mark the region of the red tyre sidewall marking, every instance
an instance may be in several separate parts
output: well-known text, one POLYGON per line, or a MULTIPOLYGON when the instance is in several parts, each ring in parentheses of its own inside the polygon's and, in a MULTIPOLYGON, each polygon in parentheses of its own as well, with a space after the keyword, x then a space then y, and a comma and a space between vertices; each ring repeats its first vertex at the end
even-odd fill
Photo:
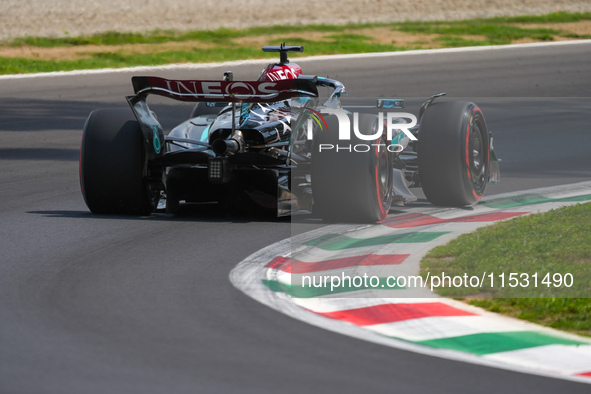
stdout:
POLYGON ((382 220, 387 214, 383 206, 382 201, 380 194, 380 190, 379 175, 378 171, 380 156, 379 158, 380 151, 379 153, 379 148, 380 144, 379 144, 381 137, 377 139, 376 150, 376 155, 375 178, 375 183, 376 191, 378 199, 378 203, 380 211, 380 220, 382 220))

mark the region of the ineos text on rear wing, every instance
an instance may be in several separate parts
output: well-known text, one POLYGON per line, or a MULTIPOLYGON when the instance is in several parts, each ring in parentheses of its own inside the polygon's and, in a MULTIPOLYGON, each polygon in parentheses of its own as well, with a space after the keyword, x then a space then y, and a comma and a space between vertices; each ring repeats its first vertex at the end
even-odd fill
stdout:
POLYGON ((201 101, 216 102, 273 102, 280 101, 295 97, 318 97, 318 91, 314 81, 307 79, 298 79, 282 80, 270 82, 250 81, 212 81, 190 80, 170 80, 162 78, 149 76, 147 77, 132 77, 132 82, 135 94, 139 96, 144 96, 150 94, 155 94, 182 101, 197 102, 201 101))

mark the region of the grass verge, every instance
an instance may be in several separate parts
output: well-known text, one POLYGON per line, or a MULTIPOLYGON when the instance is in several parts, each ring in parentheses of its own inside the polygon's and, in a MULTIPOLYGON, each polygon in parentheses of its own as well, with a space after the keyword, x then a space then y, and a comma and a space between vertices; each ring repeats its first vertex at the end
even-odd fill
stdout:
POLYGON ((441 275, 444 271, 446 276, 481 275, 488 272, 484 287, 459 289, 441 288, 435 291, 444 296, 461 297, 466 302, 489 310, 552 327, 584 335, 591 336, 591 303, 589 290, 591 286, 591 202, 562 208, 539 214, 525 216, 478 229, 473 233, 460 236, 446 245, 435 248, 426 255, 421 263, 421 275, 441 275), (553 273, 571 274, 574 280, 572 286, 567 288, 563 285, 558 287, 558 276, 553 277, 553 273), (529 284, 519 275, 511 283, 509 279, 509 273, 529 273, 529 284), (503 272, 505 276, 505 287, 501 288, 500 276, 503 272), (489 273, 495 273, 493 287, 488 279, 489 273), (536 288, 532 277, 536 271, 539 275, 536 288), (550 273, 548 280, 544 284, 544 275, 550 273))
POLYGON ((74 37, 23 37, 0 43, 0 74, 10 74, 88 69, 195 62, 213 62, 256 58, 275 57, 260 51, 260 46, 285 41, 292 44, 306 45, 306 55, 362 53, 480 45, 490 45, 570 39, 591 38, 591 13, 575 13, 559 12, 546 15, 490 18, 455 21, 382 23, 335 25, 314 25, 255 27, 241 30, 223 28, 215 30, 185 32, 170 30, 158 30, 145 33, 132 33, 110 32, 88 36, 74 37))

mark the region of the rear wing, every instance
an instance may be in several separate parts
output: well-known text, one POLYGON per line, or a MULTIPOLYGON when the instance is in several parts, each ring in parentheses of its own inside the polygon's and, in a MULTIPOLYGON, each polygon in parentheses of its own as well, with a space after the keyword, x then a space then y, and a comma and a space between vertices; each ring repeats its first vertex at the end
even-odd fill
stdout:
POLYGON ((182 101, 197 102, 201 101, 214 102, 275 102, 297 97, 318 97, 318 91, 314 81, 303 79, 292 79, 269 82, 251 81, 230 81, 172 80, 156 77, 132 77, 132 83, 136 96, 145 96, 149 94, 155 94, 182 101))
MULTIPOLYGON (((181 101, 196 102, 204 101, 209 102, 235 102, 251 103, 274 102, 286 100, 295 97, 318 97, 318 92, 315 81, 311 79, 303 79, 283 80, 270 82, 248 81, 226 81, 170 80, 149 76, 147 77, 131 77, 135 95, 126 97, 138 121, 143 134, 148 160, 152 160, 164 155, 165 151, 164 144, 165 140, 164 131, 157 119, 146 103, 146 99, 149 94, 155 94, 181 101)), ((232 105, 233 113, 236 108, 232 105)))

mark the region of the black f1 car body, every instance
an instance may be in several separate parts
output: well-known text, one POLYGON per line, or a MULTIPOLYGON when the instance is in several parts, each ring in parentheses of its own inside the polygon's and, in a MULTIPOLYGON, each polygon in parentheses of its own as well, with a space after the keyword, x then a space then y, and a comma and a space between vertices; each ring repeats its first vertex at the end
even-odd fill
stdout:
POLYGON ((341 82, 327 78, 303 75, 300 67, 287 59, 288 52, 303 52, 303 46, 264 46, 263 51, 280 53, 280 61, 267 66, 256 81, 234 81, 231 72, 226 72, 220 81, 172 80, 155 77, 132 77, 135 95, 126 97, 130 107, 99 109, 91 113, 84 126, 80 164, 81 189, 87 206, 94 213, 145 215, 165 206, 167 212, 174 213, 182 203, 219 202, 232 209, 251 204, 270 210, 280 216, 312 211, 325 220, 373 222, 383 220, 392 204, 402 204, 416 199, 408 187, 422 187, 426 197, 432 204, 447 206, 463 206, 475 204, 484 194, 487 183, 499 181, 499 171, 491 137, 480 109, 471 102, 444 101, 439 93, 422 104, 416 122, 409 121, 414 115, 403 113, 384 116, 384 111, 403 109, 403 99, 378 100, 375 109, 357 113, 342 107, 341 99, 346 89, 341 82), (166 134, 145 100, 151 93, 177 100, 196 102, 192 116, 166 134), (327 98, 320 99, 318 87, 331 91, 327 98))

